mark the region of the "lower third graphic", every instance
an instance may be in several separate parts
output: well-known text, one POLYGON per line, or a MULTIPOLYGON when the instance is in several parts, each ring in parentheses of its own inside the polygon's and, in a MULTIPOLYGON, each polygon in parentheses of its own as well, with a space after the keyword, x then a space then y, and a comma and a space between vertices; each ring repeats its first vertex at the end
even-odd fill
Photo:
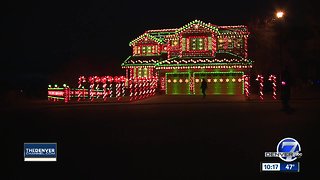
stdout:
POLYGON ((24 143, 24 161, 57 161, 57 143, 24 143))

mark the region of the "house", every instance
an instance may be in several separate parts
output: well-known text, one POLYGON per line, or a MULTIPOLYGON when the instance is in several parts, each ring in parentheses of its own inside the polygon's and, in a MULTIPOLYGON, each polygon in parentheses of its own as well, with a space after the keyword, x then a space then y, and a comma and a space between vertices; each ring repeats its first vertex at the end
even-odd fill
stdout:
POLYGON ((239 95, 244 94, 245 84, 245 76, 249 76, 253 62, 248 58, 248 49, 247 44, 249 33, 247 27, 243 25, 231 26, 220 26, 195 20, 179 28, 170 29, 148 30, 138 37, 130 42, 129 45, 132 49, 132 53, 122 64, 122 68, 126 68, 126 75, 128 79, 139 77, 148 77, 157 76, 159 80, 159 90, 165 94, 170 95, 197 95, 202 93, 200 87, 202 79, 206 80, 208 84, 207 94, 222 95, 239 95))

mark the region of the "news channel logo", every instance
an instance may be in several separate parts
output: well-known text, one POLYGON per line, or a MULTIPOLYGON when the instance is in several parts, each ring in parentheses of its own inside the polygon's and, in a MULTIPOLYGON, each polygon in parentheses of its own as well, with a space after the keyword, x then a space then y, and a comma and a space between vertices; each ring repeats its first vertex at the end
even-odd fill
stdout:
POLYGON ((294 161, 302 156, 301 149, 301 147, 298 141, 293 138, 288 137, 283 139, 278 143, 277 148, 277 152, 265 152, 265 157, 278 157, 282 160, 286 162, 290 162, 294 161))
POLYGON ((24 161, 57 161, 57 143, 24 143, 24 161))

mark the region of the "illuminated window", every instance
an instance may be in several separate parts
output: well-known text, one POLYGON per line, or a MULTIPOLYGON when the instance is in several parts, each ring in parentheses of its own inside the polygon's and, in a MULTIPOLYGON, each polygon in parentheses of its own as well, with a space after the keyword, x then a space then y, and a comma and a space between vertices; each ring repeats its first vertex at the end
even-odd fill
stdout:
POLYGON ((204 44, 205 46, 204 42, 204 38, 190 38, 189 49, 194 51, 199 50, 204 50, 204 44))
POLYGON ((142 49, 142 54, 146 54, 147 50, 146 51, 147 47, 145 46, 143 46, 142 49))
POLYGON ((228 41, 228 49, 232 49, 234 47, 234 43, 230 41, 228 41))
POLYGON ((142 49, 142 54, 152 54, 156 53, 155 48, 154 46, 143 46, 142 49))
POLYGON ((178 46, 179 44, 178 40, 172 40, 171 43, 172 46, 178 46))
POLYGON ((224 49, 225 40, 221 38, 218 40, 218 49, 220 50, 224 49))
POLYGON ((243 42, 241 38, 237 39, 235 39, 235 47, 239 48, 243 48, 243 42))
POLYGON ((135 46, 134 45, 133 50, 134 54, 137 54, 137 47, 135 46))
POLYGON ((140 53, 140 47, 138 46, 134 46, 133 49, 134 55, 139 55, 140 53))

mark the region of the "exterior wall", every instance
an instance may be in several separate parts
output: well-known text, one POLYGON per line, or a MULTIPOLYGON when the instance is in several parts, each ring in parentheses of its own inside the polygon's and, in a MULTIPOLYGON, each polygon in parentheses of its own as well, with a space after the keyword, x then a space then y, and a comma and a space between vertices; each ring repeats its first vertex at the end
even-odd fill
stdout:
POLYGON ((178 70, 177 69, 173 70, 161 70, 159 74, 160 86, 160 90, 163 94, 174 95, 200 95, 201 93, 200 85, 201 85, 202 78, 205 78, 208 84, 207 94, 222 95, 239 95, 244 94, 244 88, 243 75, 247 74, 249 73, 247 69, 235 69, 231 71, 230 69, 182 69, 178 70))
POLYGON ((194 56, 203 56, 208 57, 213 56, 216 51, 217 47, 216 46, 216 36, 214 32, 199 27, 195 29, 191 28, 185 31, 180 33, 179 37, 180 47, 180 57, 189 56, 187 57, 194 56), (198 46, 199 45, 198 39, 202 41, 202 47, 200 50, 198 46))
POLYGON ((220 52, 230 52, 245 58, 247 58, 247 37, 239 37, 223 36, 225 37, 221 37, 217 38, 217 50, 220 52))
POLYGON ((149 78, 155 75, 154 72, 154 68, 150 66, 151 67, 137 67, 128 69, 129 73, 128 71, 128 76, 129 80, 131 78, 144 77, 149 78))

